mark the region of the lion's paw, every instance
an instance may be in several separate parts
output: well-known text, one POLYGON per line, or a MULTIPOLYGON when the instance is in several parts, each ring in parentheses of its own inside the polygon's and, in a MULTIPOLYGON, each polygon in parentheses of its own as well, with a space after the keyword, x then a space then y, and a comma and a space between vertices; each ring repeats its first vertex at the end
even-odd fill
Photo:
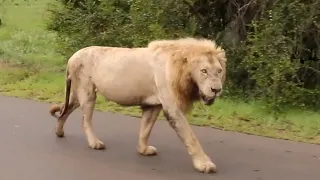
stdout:
POLYGON ((138 151, 141 155, 148 156, 156 155, 157 153, 157 151, 155 147, 151 146, 146 146, 148 147, 142 148, 140 147, 138 150, 138 151))
POLYGON ((105 146, 103 142, 97 139, 95 140, 91 140, 89 143, 89 147, 93 149, 102 150, 100 149, 105 149, 105 146))
POLYGON ((217 169, 215 164, 213 163, 212 162, 207 156, 206 158, 198 159, 199 160, 194 160, 194 164, 195 170, 196 168, 199 172, 208 173, 215 173, 217 169))
POLYGON ((64 131, 61 129, 56 129, 55 133, 57 137, 61 137, 60 138, 64 137, 64 131))

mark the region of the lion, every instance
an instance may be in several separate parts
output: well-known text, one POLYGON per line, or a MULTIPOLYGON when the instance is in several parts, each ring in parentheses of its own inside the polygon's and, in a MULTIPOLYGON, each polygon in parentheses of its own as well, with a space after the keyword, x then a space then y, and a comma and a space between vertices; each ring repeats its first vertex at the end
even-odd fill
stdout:
POLYGON ((137 150, 142 156, 157 155, 156 147, 148 145, 148 139, 159 113, 163 111, 165 118, 185 145, 191 157, 195 169, 204 173, 216 172, 216 166, 204 151, 187 120, 186 115, 192 108, 194 102, 201 101, 208 106, 212 105, 217 97, 221 95, 226 75, 226 60, 225 51, 213 41, 206 39, 199 39, 188 37, 187 38, 151 41, 146 47, 131 48, 100 46, 91 46, 80 49, 69 58, 66 70, 66 78, 65 101, 63 105, 53 105, 50 110, 50 114, 57 118, 55 134, 59 137, 64 137, 64 125, 69 115, 80 106, 83 113, 82 126, 90 148, 95 149, 105 149, 104 143, 97 138, 92 127, 92 119, 97 93, 102 94, 105 99, 123 106, 140 106, 142 113, 137 150), (56 114, 59 110, 61 115, 56 114))

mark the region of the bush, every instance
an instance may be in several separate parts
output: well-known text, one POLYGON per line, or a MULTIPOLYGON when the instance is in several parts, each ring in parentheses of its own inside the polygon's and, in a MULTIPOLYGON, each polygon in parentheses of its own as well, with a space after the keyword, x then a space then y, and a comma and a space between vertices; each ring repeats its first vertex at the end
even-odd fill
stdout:
POLYGON ((284 107, 289 105, 301 108, 305 107, 316 109, 320 107, 320 73, 319 60, 315 63, 301 63, 304 61, 311 61, 301 53, 294 55, 297 51, 310 51, 313 49, 307 48, 309 43, 314 43, 318 44, 315 48, 319 51, 319 39, 312 39, 313 42, 306 42, 304 39, 310 28, 315 22, 319 22, 320 14, 316 14, 308 13, 310 9, 317 5, 313 3, 308 4, 297 1, 289 1, 277 4, 277 6, 264 14, 269 17, 258 21, 253 21, 252 25, 254 30, 248 37, 247 45, 247 53, 242 64, 249 73, 249 77, 255 81, 255 93, 264 98, 274 110, 279 111, 284 107), (307 72, 314 71, 314 77, 309 79, 302 76, 301 71, 307 72))
POLYGON ((62 54, 69 56, 80 48, 92 45, 135 47, 144 46, 150 41, 156 39, 195 36, 205 37, 214 39, 226 49, 228 56, 228 71, 227 86, 224 96, 248 99, 261 99, 268 102, 268 108, 276 112, 284 111, 288 107, 311 108, 315 109, 320 107, 320 24, 320 1, 312 0, 307 2, 300 0, 288 1, 290 0, 278 1, 269 0, 258 3, 248 0, 240 1, 236 3, 232 0, 224 2, 211 0, 207 1, 196 0, 182 1, 174 0, 170 1, 162 0, 72 0, 61 0, 59 4, 51 7, 52 16, 48 24, 48 28, 58 33, 58 48, 62 54))
POLYGON ((164 38, 170 38, 183 36, 192 34, 194 24, 190 17, 187 9, 179 6, 179 1, 174 1, 138 0, 134 1, 114 0, 103 1, 95 0, 85 0, 69 1, 63 0, 64 6, 55 5, 51 7, 52 17, 48 25, 48 29, 58 32, 59 36, 58 41, 60 52, 65 55, 69 55, 80 48, 91 45, 120 46, 130 47, 145 46, 151 39, 164 38))

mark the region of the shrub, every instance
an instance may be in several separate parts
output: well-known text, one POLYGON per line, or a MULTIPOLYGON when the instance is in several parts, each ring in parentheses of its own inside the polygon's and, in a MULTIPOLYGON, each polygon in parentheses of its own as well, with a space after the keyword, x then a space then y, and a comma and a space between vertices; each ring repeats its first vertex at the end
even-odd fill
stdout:
POLYGON ((295 0, 274 1, 270 0, 258 2, 248 0, 238 1, 233 0, 227 1, 175 0, 169 1, 161 0, 60 0, 60 4, 50 7, 51 17, 47 28, 58 33, 58 48, 62 54, 69 56, 80 48, 92 45, 135 47, 144 46, 150 41, 156 39, 195 36, 205 37, 214 39, 226 49, 228 57, 227 79, 225 96, 240 98, 247 100, 256 99, 261 99, 267 102, 269 109, 275 112, 281 112, 292 106, 315 109, 320 107, 320 24, 320 1, 314 0, 309 1, 295 0))

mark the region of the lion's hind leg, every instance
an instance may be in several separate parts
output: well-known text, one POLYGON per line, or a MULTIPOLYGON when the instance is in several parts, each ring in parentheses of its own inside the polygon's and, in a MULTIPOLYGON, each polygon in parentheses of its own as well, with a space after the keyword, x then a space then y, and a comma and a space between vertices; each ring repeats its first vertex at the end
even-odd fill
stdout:
POLYGON ((143 155, 149 156, 150 155, 156 155, 157 153, 156 148, 152 146, 148 146, 148 144, 147 142, 150 135, 152 129, 159 114, 162 109, 162 108, 161 104, 160 106, 147 106, 141 107, 142 109, 142 115, 140 127, 139 138, 138 152, 143 155))
MULTIPOLYGON (((70 100, 68 108, 66 112, 62 117, 58 118, 56 124, 55 133, 57 137, 64 137, 64 125, 67 119, 72 112, 79 107, 79 104, 77 99, 74 93, 71 93, 70 96, 70 100)), ((63 106, 53 106, 51 109, 51 111, 60 111, 62 107, 63 106)))
POLYGON ((94 85, 91 82, 86 84, 81 85, 81 88, 78 89, 78 96, 80 104, 80 106, 83 112, 82 127, 86 135, 89 147, 93 149, 104 149, 105 147, 104 143, 97 138, 93 130, 92 123, 93 111, 95 106, 96 100, 96 94, 94 85))

